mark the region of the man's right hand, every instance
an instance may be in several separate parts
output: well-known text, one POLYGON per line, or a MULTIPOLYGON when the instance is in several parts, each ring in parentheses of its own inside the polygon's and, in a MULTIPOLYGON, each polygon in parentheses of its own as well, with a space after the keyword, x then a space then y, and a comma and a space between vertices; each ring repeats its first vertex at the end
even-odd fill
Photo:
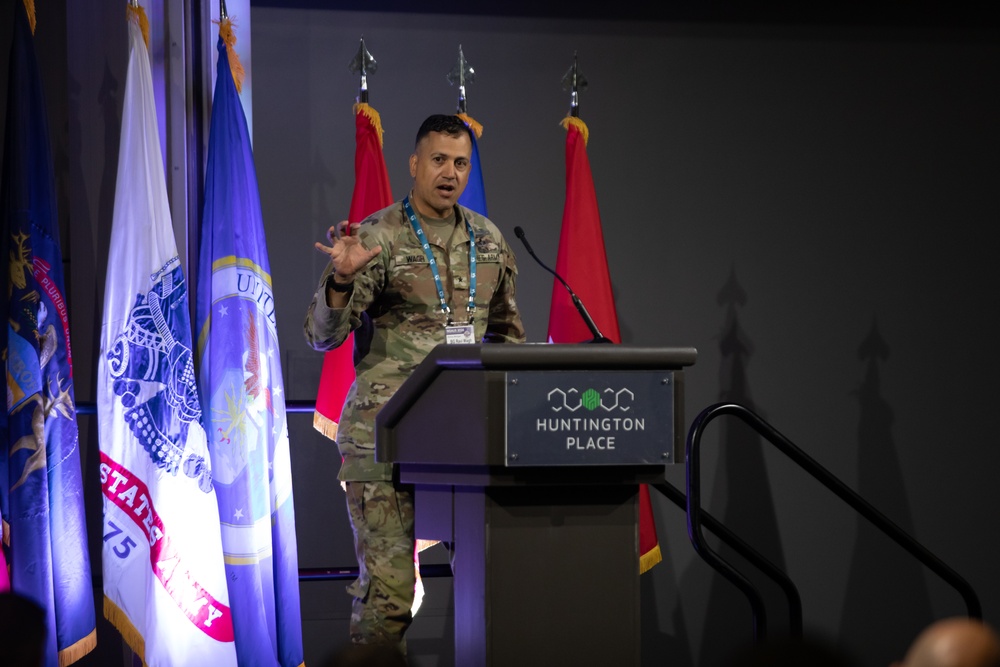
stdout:
POLYGON ((353 281, 355 274, 361 270, 375 257, 382 251, 381 245, 370 250, 366 249, 352 232, 356 233, 359 224, 342 221, 328 229, 327 236, 330 246, 317 242, 314 247, 329 257, 333 267, 332 273, 334 281, 340 284, 347 284, 353 281))

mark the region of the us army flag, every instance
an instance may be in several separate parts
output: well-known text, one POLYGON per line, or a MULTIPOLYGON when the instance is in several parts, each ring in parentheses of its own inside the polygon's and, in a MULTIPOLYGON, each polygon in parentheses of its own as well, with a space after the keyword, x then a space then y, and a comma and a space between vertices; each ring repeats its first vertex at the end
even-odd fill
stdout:
POLYGON ((220 26, 218 69, 211 116, 204 207, 199 236, 199 288, 197 292, 198 376, 220 510, 224 553, 239 664, 293 667, 303 664, 298 569, 290 456, 273 293, 254 163, 247 123, 237 92, 224 35, 234 41, 230 19, 223 19, 220 26))
POLYGON ((45 667, 65 666, 82 658, 96 646, 95 613, 87 541, 67 305, 46 110, 29 15, 23 2, 15 2, 10 56, 2 186, 0 190, 0 262, 3 320, 0 349, 6 362, 6 407, 0 420, 3 447, 0 456, 0 506, 2 510, 4 542, 9 545, 10 581, 14 591, 35 601, 46 613, 45 667))
MULTIPOLYGON (((589 137, 588 127, 579 118, 571 116, 562 121, 567 130, 566 147, 566 192, 556 270, 575 290, 588 309, 599 330, 616 344, 621 341, 598 206, 586 145, 589 137)), ((548 341, 559 343, 580 343, 593 337, 561 283, 553 284, 548 331, 548 341)), ((639 536, 640 574, 662 561, 648 488, 644 483, 639 490, 639 536)))
POLYGON ((105 615, 148 667, 183 665, 236 665, 232 617, 225 578, 218 510, 194 370, 187 288, 174 238, 163 169, 149 56, 140 25, 146 18, 142 8, 128 7, 129 50, 116 189, 104 305, 98 378, 98 410, 104 516, 102 559, 105 615))

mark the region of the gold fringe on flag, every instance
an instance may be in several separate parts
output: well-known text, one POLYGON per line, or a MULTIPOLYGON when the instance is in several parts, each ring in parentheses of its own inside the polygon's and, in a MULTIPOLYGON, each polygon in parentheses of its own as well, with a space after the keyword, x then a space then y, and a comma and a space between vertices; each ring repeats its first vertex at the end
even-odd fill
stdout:
POLYGON ((572 116, 568 116, 559 123, 568 130, 570 125, 574 125, 582 136, 586 147, 589 140, 589 130, 584 122, 577 117, 572 116))
POLYGON ((93 650, 97 644, 96 628, 85 637, 76 642, 72 645, 63 649, 58 652, 59 667, 66 667, 78 661, 93 650))
POLYGON ((338 423, 316 411, 314 411, 314 416, 313 423, 314 429, 318 431, 331 440, 336 440, 336 436, 338 431, 338 423))
POLYGON ((150 28, 148 18, 142 6, 138 5, 133 6, 131 3, 126 5, 127 17, 127 21, 137 21, 139 27, 148 51, 151 51, 150 40, 150 28))
POLYGON ((235 49, 236 38, 234 30, 235 25, 231 18, 226 18, 219 21, 212 21, 220 25, 219 33, 225 43, 230 66, 237 92, 241 93, 242 84, 245 77, 245 71, 240 61, 235 49))
POLYGON ((470 116, 464 113, 456 114, 469 128, 475 135, 477 140, 481 138, 483 130, 483 126, 470 116))
POLYGON ((654 566, 662 561, 662 554, 658 543, 654 548, 645 553, 640 556, 640 561, 639 568, 640 574, 643 574, 654 566))
POLYGON ((23 0, 29 23, 32 34, 34 36, 36 25, 36 16, 34 0, 23 0))
POLYGON ((138 631, 124 612, 105 595, 103 609, 105 618, 117 629, 126 643, 132 650, 142 661, 144 667, 146 665, 144 657, 145 645, 144 639, 140 632, 138 631))
POLYGON ((379 113, 367 103, 355 103, 353 106, 353 110, 354 114, 363 113, 370 121, 376 130, 381 148, 383 145, 383 128, 381 122, 379 113))

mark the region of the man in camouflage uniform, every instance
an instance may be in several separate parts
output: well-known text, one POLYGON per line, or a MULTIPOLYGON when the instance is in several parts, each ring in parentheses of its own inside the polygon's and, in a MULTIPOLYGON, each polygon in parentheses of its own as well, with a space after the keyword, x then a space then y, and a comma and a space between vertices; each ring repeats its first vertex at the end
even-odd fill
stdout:
POLYGON ((436 344, 446 343, 446 325, 453 325, 448 334, 465 342, 524 342, 525 336, 515 298, 516 267, 514 254, 493 222, 456 203, 468 180, 472 143, 466 127, 458 116, 430 116, 418 130, 415 151, 408 162, 414 185, 408 197, 352 226, 342 222, 328 231, 329 246, 317 243, 316 248, 330 257, 303 325, 310 346, 323 352, 339 346, 360 323, 361 313, 367 311, 375 327, 369 353, 357 365, 357 378, 345 401, 336 441, 344 461, 338 476, 345 484, 360 574, 347 590, 354 596, 351 621, 351 641, 358 643, 381 641, 398 642, 405 651, 403 636, 410 623, 414 589, 414 514, 412 488, 393 482, 392 465, 374 460, 375 415, 436 344), (470 244, 475 247, 475 265, 471 265, 470 244), (440 290, 434 277, 435 267, 440 279, 440 290), (471 287, 476 291, 470 308, 471 287))

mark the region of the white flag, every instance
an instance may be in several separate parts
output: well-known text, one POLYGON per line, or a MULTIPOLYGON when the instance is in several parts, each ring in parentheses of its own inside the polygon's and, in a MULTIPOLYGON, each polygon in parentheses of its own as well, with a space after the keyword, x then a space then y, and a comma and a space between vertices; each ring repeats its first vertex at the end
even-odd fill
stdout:
POLYGON ((173 233, 162 163, 148 51, 139 25, 146 22, 143 9, 129 6, 129 57, 101 339, 98 385, 98 407, 104 513, 102 558, 105 614, 148 667, 237 665, 221 542, 218 508, 196 386, 191 345, 192 336, 186 286, 173 233))

